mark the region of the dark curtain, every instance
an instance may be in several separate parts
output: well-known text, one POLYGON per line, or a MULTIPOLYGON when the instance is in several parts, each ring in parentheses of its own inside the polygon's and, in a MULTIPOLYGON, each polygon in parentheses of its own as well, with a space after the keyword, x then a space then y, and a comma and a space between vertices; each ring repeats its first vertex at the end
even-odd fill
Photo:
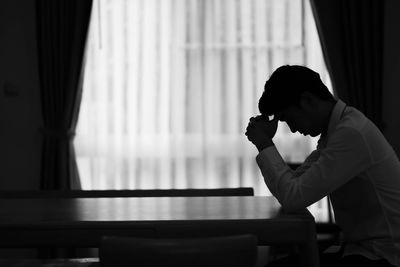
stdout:
POLYGON ((384 1, 378 0, 311 0, 314 15, 321 42, 326 64, 332 80, 334 93, 341 99, 349 105, 353 106, 360 110, 378 126, 382 131, 384 126, 382 115, 382 92, 383 60, 383 37, 384 1))
POLYGON ((92 0, 36 0, 38 61, 40 80, 41 102, 43 121, 43 143, 40 187, 44 190, 49 189, 80 189, 80 183, 73 142, 74 135, 77 122, 82 91, 82 77, 84 52, 92 4, 92 0))

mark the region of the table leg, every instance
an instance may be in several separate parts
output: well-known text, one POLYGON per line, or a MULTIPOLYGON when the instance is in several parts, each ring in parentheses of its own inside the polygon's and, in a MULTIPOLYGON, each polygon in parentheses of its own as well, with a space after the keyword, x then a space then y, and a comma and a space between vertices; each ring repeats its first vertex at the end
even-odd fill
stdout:
POLYGON ((300 255, 302 259, 302 266, 307 267, 319 267, 320 265, 319 253, 317 241, 316 236, 315 224, 310 224, 307 230, 308 230, 307 241, 300 246, 300 255))

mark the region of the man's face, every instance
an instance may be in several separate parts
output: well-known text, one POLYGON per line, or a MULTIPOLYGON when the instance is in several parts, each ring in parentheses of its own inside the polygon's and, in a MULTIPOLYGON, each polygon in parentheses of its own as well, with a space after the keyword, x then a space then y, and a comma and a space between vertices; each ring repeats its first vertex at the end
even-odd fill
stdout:
POLYGON ((304 135, 309 135, 313 137, 317 136, 321 133, 321 129, 319 129, 318 125, 315 120, 314 112, 303 108, 299 106, 290 106, 281 111, 278 115, 279 121, 286 122, 292 132, 293 133, 298 132, 304 135))

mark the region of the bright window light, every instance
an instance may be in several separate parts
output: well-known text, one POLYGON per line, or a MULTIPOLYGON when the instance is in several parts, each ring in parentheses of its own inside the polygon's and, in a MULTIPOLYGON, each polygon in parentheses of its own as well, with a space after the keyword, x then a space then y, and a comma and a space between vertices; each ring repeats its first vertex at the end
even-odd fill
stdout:
MULTIPOLYGON (((82 102, 75 144, 81 180, 84 189, 208 188, 250 186, 254 188, 256 195, 270 195, 255 161, 256 149, 247 140, 244 134, 249 117, 258 114, 257 104, 265 82, 274 69, 284 64, 299 64, 307 66, 320 73, 327 86, 331 87, 323 59, 319 40, 308 0, 96 0, 94 3, 87 49, 82 102)), ((293 135, 285 124, 280 124, 275 143, 286 160, 295 163, 301 162, 315 148, 316 140, 298 135, 293 135)))

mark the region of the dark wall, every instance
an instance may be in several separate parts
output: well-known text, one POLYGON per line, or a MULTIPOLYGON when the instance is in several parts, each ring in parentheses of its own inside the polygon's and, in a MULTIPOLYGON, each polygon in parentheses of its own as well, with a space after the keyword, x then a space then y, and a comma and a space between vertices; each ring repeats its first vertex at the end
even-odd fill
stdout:
POLYGON ((384 59, 385 57, 384 66, 384 80, 383 84, 384 90, 383 100, 384 108, 383 112, 384 120, 386 124, 385 135, 396 151, 398 156, 400 157, 400 26, 400 18, 399 14, 400 10, 400 1, 396 0, 386 0, 385 21, 385 32, 384 59))
POLYGON ((41 154, 40 145, 41 139, 39 130, 41 125, 40 116, 40 102, 38 86, 36 53, 34 0, 0 0, 0 7, 0 189, 30 189, 38 187, 41 154))

